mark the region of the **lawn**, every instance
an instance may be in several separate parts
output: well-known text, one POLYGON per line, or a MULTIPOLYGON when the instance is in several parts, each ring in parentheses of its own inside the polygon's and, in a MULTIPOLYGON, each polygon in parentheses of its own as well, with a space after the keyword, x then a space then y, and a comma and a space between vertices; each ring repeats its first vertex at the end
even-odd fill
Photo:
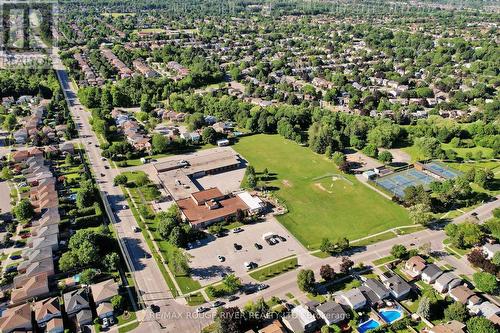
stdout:
POLYGON ((362 184, 353 175, 344 175, 345 179, 331 176, 340 173, 334 164, 323 156, 314 153, 306 147, 302 147, 277 135, 256 135, 243 138, 233 147, 254 166, 257 172, 261 172, 267 167, 271 179, 267 184, 276 188, 276 195, 286 206, 289 212, 277 218, 299 241, 310 249, 318 249, 322 238, 346 237, 353 240, 391 228, 410 224, 406 210, 362 184))
POLYGON ((292 270, 296 268, 298 264, 297 257, 292 257, 294 258, 287 259, 265 267, 261 269, 256 270, 250 273, 249 275, 256 280, 261 282, 272 278, 288 271, 292 270))

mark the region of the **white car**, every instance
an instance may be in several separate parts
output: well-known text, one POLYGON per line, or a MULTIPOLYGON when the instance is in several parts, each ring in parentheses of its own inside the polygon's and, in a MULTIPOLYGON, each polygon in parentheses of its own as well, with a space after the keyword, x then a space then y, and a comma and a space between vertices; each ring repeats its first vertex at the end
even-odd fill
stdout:
POLYGON ((110 325, 109 324, 108 318, 104 318, 102 321, 102 328, 106 328, 110 325))

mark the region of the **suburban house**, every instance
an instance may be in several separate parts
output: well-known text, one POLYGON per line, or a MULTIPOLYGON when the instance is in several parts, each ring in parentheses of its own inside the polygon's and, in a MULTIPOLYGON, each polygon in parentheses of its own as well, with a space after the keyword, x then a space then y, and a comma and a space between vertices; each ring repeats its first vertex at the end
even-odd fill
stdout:
POLYGON ((352 289, 342 293, 338 296, 336 297, 336 301, 340 304, 342 304, 350 307, 351 309, 356 310, 365 306, 367 301, 365 297, 359 288, 354 288, 352 289))
POLYGON ((401 300, 409 294, 411 290, 411 286, 402 278, 399 275, 388 272, 381 275, 382 282, 389 291, 392 296, 396 299, 401 300))
POLYGON ((363 286, 368 288, 381 300, 388 298, 390 296, 390 292, 384 285, 381 281, 374 279, 371 278, 366 280, 363 284, 363 286))
POLYGON ((68 292, 63 295, 65 310, 68 316, 72 316, 81 311, 86 309, 90 309, 88 294, 87 290, 82 288, 68 292))
POLYGON ((421 275, 421 279, 425 282, 429 284, 431 284, 443 273, 442 271, 437 265, 433 264, 430 264, 422 271, 421 275))
POLYGON ((18 304, 27 300, 49 293, 49 289, 48 278, 46 273, 41 273, 30 278, 25 281, 16 288, 11 289, 11 304, 18 304))
POLYGON ((335 324, 343 321, 348 318, 346 313, 342 306, 337 303, 329 301, 322 304, 316 307, 316 311, 319 317, 324 320, 327 325, 335 324))
POLYGON ((276 320, 273 321, 273 322, 266 326, 262 328, 257 332, 259 333, 287 333, 287 331, 280 321, 276 320))
POLYGON ((459 285, 449 291, 449 294, 452 299, 463 304, 467 304, 469 299, 470 298, 476 294, 466 286, 464 285, 459 285))
POLYGON ((92 319, 93 319, 92 315, 92 311, 89 309, 81 309, 76 315, 76 322, 80 327, 84 325, 88 325, 92 323, 92 319))
POLYGON ((34 308, 35 315, 35 319, 38 325, 42 327, 46 325, 51 319, 56 318, 61 318, 61 312, 59 299, 56 297, 46 299, 42 300, 35 303, 34 308))
POLYGON ((486 301, 476 306, 480 309, 480 314, 486 318, 491 321, 496 325, 500 325, 500 307, 488 301, 486 301))
POLYGON ((33 331, 31 312, 31 303, 26 303, 12 308, 8 308, 2 313, 2 317, 0 317, 0 332, 5 333, 17 332, 22 331, 33 331))
POLYGON ((63 319, 58 317, 55 317, 53 318, 47 322, 45 328, 46 328, 45 332, 48 333, 62 333, 64 332, 63 319))
POLYGON ((93 299, 96 306, 104 302, 110 301, 112 297, 118 294, 118 285, 113 279, 109 279, 95 284, 90 285, 93 299))
POLYGON ((426 262, 422 257, 418 256, 413 256, 407 260, 405 264, 405 268, 404 272, 412 278, 414 279, 419 277, 426 266, 426 262))
POLYGON ((495 254, 495 253, 500 252, 500 244, 494 244, 486 243, 482 248, 485 255, 487 259, 491 260, 495 254))
POLYGON ((312 313, 303 305, 299 305, 291 310, 291 314, 287 316, 282 319, 285 326, 293 332, 310 332, 314 330, 317 326, 318 321, 312 313))
POLYGON ((433 287, 436 291, 440 293, 444 293, 448 291, 461 284, 461 279, 454 274, 450 272, 446 272, 437 278, 433 286, 433 287))
POLYGON ((465 327, 466 325, 458 321, 454 320, 449 322, 440 324, 435 326, 428 331, 431 333, 465 333, 465 327))
POLYGON ((97 316, 101 319, 109 317, 112 317, 114 314, 114 310, 112 304, 108 302, 103 302, 99 304, 96 309, 97 316))

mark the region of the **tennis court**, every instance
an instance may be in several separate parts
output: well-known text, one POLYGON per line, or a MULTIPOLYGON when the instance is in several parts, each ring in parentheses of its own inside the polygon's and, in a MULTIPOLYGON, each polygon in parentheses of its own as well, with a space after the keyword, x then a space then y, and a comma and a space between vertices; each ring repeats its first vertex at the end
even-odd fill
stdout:
POLYGON ((422 185, 427 191, 429 188, 429 184, 434 181, 438 181, 438 179, 428 175, 421 171, 412 168, 404 171, 398 172, 375 180, 375 183, 390 192, 399 197, 404 197, 404 191, 407 187, 414 186, 422 185))
POLYGON ((462 174, 460 172, 449 168, 437 162, 431 162, 424 165, 425 169, 426 169, 435 174, 445 179, 453 179, 457 177, 462 174))

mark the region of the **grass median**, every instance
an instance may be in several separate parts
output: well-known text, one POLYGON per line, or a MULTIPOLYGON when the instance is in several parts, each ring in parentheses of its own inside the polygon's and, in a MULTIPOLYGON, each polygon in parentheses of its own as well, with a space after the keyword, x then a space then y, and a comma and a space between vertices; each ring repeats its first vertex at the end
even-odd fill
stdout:
POLYGON ((295 257, 274 263, 257 270, 253 271, 249 274, 252 278, 258 281, 262 282, 294 269, 298 266, 298 261, 296 257, 295 257))

